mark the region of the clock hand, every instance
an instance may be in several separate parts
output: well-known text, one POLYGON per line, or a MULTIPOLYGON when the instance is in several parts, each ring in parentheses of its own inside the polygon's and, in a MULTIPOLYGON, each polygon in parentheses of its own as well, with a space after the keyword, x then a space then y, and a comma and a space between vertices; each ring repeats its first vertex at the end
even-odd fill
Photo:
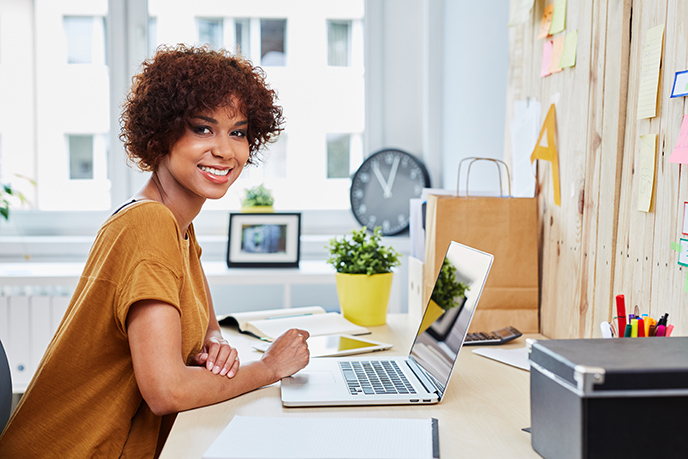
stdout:
POLYGON ((385 179, 383 177, 379 168, 379 165, 375 162, 373 162, 372 167, 373 171, 381 186, 384 192, 384 197, 386 198, 390 196, 391 196, 391 191, 388 186, 385 179))
POLYGON ((395 156, 394 159, 389 177, 387 183, 388 187, 385 194, 385 197, 390 198, 392 197, 392 190, 399 164, 400 160, 399 156, 395 156))

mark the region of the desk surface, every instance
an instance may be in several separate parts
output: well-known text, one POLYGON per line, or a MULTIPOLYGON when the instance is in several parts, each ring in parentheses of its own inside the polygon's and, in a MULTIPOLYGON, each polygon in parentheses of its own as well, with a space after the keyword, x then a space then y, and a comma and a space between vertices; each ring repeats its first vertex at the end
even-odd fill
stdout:
MULTIPOLYGON (((253 416, 320 417, 439 418, 440 452, 442 458, 457 457, 459 450, 462 456, 538 458, 531 446, 530 434, 521 430, 530 426, 529 373, 525 371, 479 356, 470 351, 475 347, 466 347, 461 352, 443 400, 437 405, 403 406, 301 408, 286 408, 281 405, 279 383, 265 387, 223 403, 184 412, 179 414, 160 458, 201 458, 205 451, 235 415, 253 416)), ((387 326, 371 327, 372 339, 394 343, 395 347, 384 353, 376 353, 375 358, 386 355, 408 355, 417 324, 404 314, 389 314, 387 326)), ((250 347, 257 339, 239 333, 234 329, 225 328, 223 332, 233 345, 238 349, 243 362, 259 359, 261 354, 250 347)), ((521 337, 501 348, 517 348, 525 345, 525 338, 521 337)))

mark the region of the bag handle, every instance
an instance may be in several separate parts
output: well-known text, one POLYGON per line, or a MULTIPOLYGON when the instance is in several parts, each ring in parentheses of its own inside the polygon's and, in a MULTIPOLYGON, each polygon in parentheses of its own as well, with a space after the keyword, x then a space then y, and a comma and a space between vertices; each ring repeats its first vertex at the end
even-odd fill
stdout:
POLYGON ((506 197, 511 197, 511 185, 509 169, 507 165, 504 161, 498 159, 482 157, 466 157, 459 162, 457 180, 457 191, 456 195, 459 196, 459 192, 462 164, 466 161, 470 161, 467 171, 466 180, 466 196, 469 196, 469 185, 470 169, 473 163, 477 161, 488 161, 494 163, 496 166, 498 171, 500 188, 500 196, 504 198, 503 189, 503 185, 500 165, 506 170, 506 174, 508 186, 508 193, 506 197))

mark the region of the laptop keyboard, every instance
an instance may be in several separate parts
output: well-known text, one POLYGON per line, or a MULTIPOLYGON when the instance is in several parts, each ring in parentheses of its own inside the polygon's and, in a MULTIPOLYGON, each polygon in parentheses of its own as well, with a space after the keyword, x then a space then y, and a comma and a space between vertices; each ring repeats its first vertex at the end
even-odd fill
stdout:
POLYGON ((366 395, 383 394, 415 394, 416 392, 403 373, 399 368, 396 361, 340 361, 339 364, 351 394, 354 395, 362 394, 366 395))

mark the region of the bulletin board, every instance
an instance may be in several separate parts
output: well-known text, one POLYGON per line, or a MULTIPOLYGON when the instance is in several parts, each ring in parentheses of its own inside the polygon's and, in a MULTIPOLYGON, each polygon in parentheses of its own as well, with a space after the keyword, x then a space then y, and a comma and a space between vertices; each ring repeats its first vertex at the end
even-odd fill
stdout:
POLYGON ((683 92, 688 92, 688 55, 688 30, 682 24, 688 16, 688 2, 681 0, 512 0, 505 154, 507 161, 520 161, 523 154, 522 118, 515 115, 538 105, 540 135, 553 106, 554 116, 549 131, 554 136, 539 139, 533 150, 545 151, 530 162, 535 172, 534 186, 538 197, 540 273, 540 330, 550 338, 600 337, 600 322, 615 322, 614 296, 624 294, 627 306, 657 318, 668 312, 676 334, 688 335, 688 267, 679 264, 684 229, 687 233, 688 167, 670 156, 688 144, 688 120, 682 133, 683 116, 688 110, 683 92))

